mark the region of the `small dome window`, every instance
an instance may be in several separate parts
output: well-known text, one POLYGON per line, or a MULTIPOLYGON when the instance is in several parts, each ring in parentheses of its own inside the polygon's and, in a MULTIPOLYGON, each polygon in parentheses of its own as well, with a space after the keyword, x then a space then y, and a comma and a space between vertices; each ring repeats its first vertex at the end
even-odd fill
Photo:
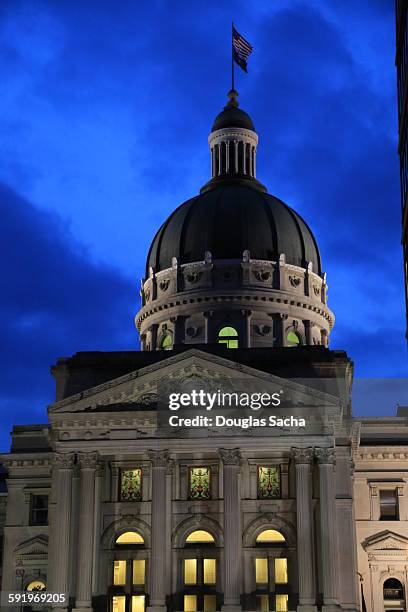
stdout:
POLYGON ((291 347, 297 346, 301 345, 301 340, 300 335, 296 332, 292 330, 288 332, 287 337, 287 345, 291 347))
POLYGON ((186 540, 186 543, 203 544, 213 543, 215 542, 213 537, 209 532, 202 530, 196 530, 189 534, 189 535, 186 540))
POLYGON ((256 539, 256 543, 262 543, 260 544, 270 543, 274 544, 280 542, 286 542, 285 538, 278 530, 268 529, 263 531, 258 535, 256 539))
POLYGON ((116 544, 124 545, 135 544, 142 544, 144 543, 144 539, 138 532, 134 531, 127 531, 129 532, 125 532, 119 536, 116 540, 116 544))
POLYGON ((172 350, 173 348, 173 342, 172 337, 170 333, 166 333, 161 340, 160 345, 160 349, 165 350, 172 350))
POLYGON ((235 327, 227 326, 222 328, 219 332, 218 337, 218 343, 223 344, 227 346, 227 348, 234 349, 238 348, 238 333, 235 327))
POLYGON ((46 586, 44 582, 39 580, 35 580, 35 581, 30 582, 26 588, 27 591, 32 592, 46 591, 46 586))

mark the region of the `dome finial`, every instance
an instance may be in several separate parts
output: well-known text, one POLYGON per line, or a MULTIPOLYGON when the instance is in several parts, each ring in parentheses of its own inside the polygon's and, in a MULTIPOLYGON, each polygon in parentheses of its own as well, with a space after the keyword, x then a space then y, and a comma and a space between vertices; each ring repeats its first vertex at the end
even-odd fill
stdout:
POLYGON ((228 93, 228 96, 229 100, 226 107, 224 108, 239 107, 239 103, 237 99, 238 97, 238 93, 235 89, 231 89, 228 93))

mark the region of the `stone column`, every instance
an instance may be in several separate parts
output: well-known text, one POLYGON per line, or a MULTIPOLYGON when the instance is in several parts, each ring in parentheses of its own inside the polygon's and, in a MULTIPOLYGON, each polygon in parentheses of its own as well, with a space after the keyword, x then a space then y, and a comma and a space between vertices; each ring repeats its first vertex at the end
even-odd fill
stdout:
POLYGON ((166 475, 172 463, 168 450, 157 451, 151 450, 149 454, 152 464, 152 490, 151 513, 152 520, 151 529, 151 547, 150 570, 150 605, 147 609, 147 612, 166 612, 166 570, 166 558, 167 545, 166 538, 166 490, 166 475))
POLYGON ((211 343, 216 341, 213 337, 213 330, 211 324, 211 319, 213 315, 213 311, 207 311, 203 313, 203 314, 205 322, 205 337, 204 341, 206 344, 211 343))
MULTIPOLYGON (((52 567, 49 568, 49 574, 51 579, 48 588, 51 592, 69 594, 69 564, 71 524, 72 489, 72 480, 75 457, 74 453, 56 453, 54 459, 54 468, 56 471, 55 480, 56 486, 55 497, 56 503, 53 509, 52 518, 50 526, 50 558, 52 558, 52 567)), ((52 609, 64 610, 68 610, 68 602, 59 606, 54 605, 52 609)))
POLYGON ((234 140, 234 151, 235 169, 235 173, 238 173, 239 171, 238 152, 238 141, 234 140))
POLYGON ((222 610, 226 612, 235 612, 241 610, 240 598, 241 592, 241 545, 242 541, 241 524, 240 466, 241 466, 241 457, 239 449, 218 449, 223 465, 224 505, 224 603, 222 610))
POLYGON ((299 604, 297 608, 298 612, 313 612, 317 611, 316 602, 313 551, 312 530, 313 521, 312 506, 312 496, 311 465, 313 461, 314 453, 313 448, 292 448, 292 456, 295 462, 296 478, 296 497, 297 519, 297 548, 299 583, 299 604))
POLYGON ((316 448, 315 452, 319 465, 320 516, 320 535, 322 578, 322 587, 324 603, 322 610, 325 612, 329 612, 339 609, 337 597, 338 595, 338 571, 336 537, 336 530, 335 485, 334 480, 335 448, 316 448))
POLYGON ((312 330, 314 325, 312 321, 308 320, 304 320, 303 322, 305 331, 305 337, 306 345, 311 345, 313 344, 312 335, 312 330))
POLYGON ((243 345, 246 349, 251 347, 251 327, 250 329, 252 312, 251 310, 242 310, 241 312, 244 319, 244 330, 243 345))
POLYGON ((92 580, 93 558, 94 514, 95 486, 95 474, 97 466, 97 452, 78 453, 78 462, 80 469, 80 488, 79 511, 78 546, 77 569, 76 596, 76 606, 73 612, 92 612, 92 580))

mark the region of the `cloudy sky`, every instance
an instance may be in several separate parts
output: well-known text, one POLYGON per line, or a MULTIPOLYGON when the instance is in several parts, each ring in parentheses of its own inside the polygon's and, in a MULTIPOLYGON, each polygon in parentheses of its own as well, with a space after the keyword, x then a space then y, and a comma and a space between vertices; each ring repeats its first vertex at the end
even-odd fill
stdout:
MULTIPOLYGON (((6 448, 12 423, 46 422, 45 407, 52 399, 54 390, 48 367, 58 358, 82 350, 114 350, 139 348, 133 318, 139 306, 139 288, 148 246, 158 226, 178 204, 195 194, 209 176, 208 133, 214 116, 223 108, 230 85, 230 20, 254 46, 248 74, 237 74, 241 106, 251 114, 260 137, 257 166, 259 179, 306 218, 317 238, 328 277, 330 305, 337 317, 330 347, 347 350, 360 377, 406 377, 408 358, 405 342, 397 138, 394 3, 389 0, 302 0, 202 1, 70 0, 2 0, 0 7, 0 180, 2 288, 0 306, 1 370, 0 448, 6 448)), ((395 405, 383 405, 383 413, 395 411, 395 405)))

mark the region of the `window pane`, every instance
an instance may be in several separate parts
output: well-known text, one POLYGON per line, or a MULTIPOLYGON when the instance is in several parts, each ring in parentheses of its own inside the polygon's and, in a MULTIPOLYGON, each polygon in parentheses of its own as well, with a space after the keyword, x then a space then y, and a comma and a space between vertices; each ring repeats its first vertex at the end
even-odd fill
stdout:
POLYGON ((268 559, 266 558, 257 558, 256 561, 256 584, 268 584, 268 559))
POLYGON ((126 583, 126 561, 124 560, 116 560, 118 561, 114 561, 114 585, 125 585, 126 583))
POLYGON ((197 559, 184 559, 184 583, 187 585, 195 585, 197 581, 197 559))
POLYGON ((278 558, 279 559, 275 559, 275 583, 278 584, 285 584, 288 582, 287 565, 287 559, 283 558, 282 559, 278 558))
POLYGON ((206 467, 196 467, 190 469, 190 497, 193 499, 210 499, 210 468, 206 467))
POLYGON ((398 520, 398 507, 396 491, 394 490, 384 490, 380 492, 380 520, 398 520))
POLYGON ((267 595, 257 595, 256 599, 257 605, 257 611, 264 612, 268 612, 269 610, 269 596, 267 595))
POLYGON ((288 610, 288 595, 284 594, 286 595, 276 595, 276 612, 287 612, 288 610))
POLYGON ((295 331, 290 331, 287 335, 287 340, 288 346, 298 346, 300 343, 300 338, 297 333, 293 332, 295 331))
POLYGON ((268 529, 260 533, 257 537, 256 542, 265 543, 285 542, 285 539, 283 535, 279 532, 275 530, 268 529))
POLYGON ((137 596, 132 596, 132 609, 131 607, 132 612, 144 612, 145 608, 145 596, 143 595, 139 595, 137 596))
POLYGON ((31 497, 31 524, 36 525, 46 525, 48 521, 48 495, 37 495, 33 494, 31 497))
POLYGON ((145 561, 146 560, 143 559, 139 560, 133 560, 133 584, 136 585, 144 585, 145 581, 145 561))
POLYGON ((187 543, 214 543, 214 539, 212 535, 206 531, 202 530, 198 530, 193 532, 187 537, 186 542, 187 543))
POLYGON ((261 498, 273 498, 280 497, 280 470, 279 466, 259 466, 258 471, 258 496, 261 498))
POLYGON ((204 559, 204 584, 216 584, 216 559, 204 559))
POLYGON ((143 544, 144 540, 142 536, 137 532, 126 532, 122 534, 116 539, 116 544, 143 544))
POLYGON ((216 596, 214 595, 205 595, 204 598, 204 612, 216 612, 216 596))
POLYGON ((120 499, 122 501, 140 501, 142 498, 141 479, 142 481, 142 469, 134 469, 132 470, 121 470, 121 476, 120 499))
POLYGON ((166 350, 172 350, 173 346, 172 336, 169 334, 167 334, 162 338, 161 343, 161 349, 166 350))
POLYGON ((197 612, 197 597, 194 595, 185 595, 184 598, 184 612, 197 612))
POLYGON ((115 612, 125 612, 125 596, 114 596, 112 599, 112 611, 115 612))

